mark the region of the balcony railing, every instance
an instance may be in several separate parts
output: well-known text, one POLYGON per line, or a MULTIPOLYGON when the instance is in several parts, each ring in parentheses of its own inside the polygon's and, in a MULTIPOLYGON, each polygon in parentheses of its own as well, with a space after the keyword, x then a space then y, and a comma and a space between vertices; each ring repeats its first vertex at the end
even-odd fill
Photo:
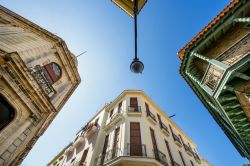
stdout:
POLYGON ((106 152, 105 156, 104 163, 108 163, 110 161, 120 156, 122 156, 122 152, 120 148, 115 148, 113 149, 112 149, 106 152))
POLYGON ((141 106, 128 106, 128 112, 131 113, 141 113, 141 106))
POLYGON ((243 37, 243 38, 236 42, 233 46, 229 48, 224 52, 216 58, 218 60, 222 62, 231 66, 236 63, 240 60, 244 58, 244 57, 248 55, 249 51, 250 35, 250 33, 249 33, 243 37))
POLYGON ((153 150, 154 156, 154 158, 164 165, 164 166, 168 166, 167 159, 165 154, 158 150, 153 150))
POLYGON ((169 131, 166 125, 161 122, 160 126, 161 128, 164 132, 165 133, 168 135, 169 135, 169 131))
POLYGON ((53 87, 49 82, 46 77, 47 73, 45 73, 46 71, 46 69, 43 69, 45 68, 39 65, 36 65, 33 69, 32 74, 34 77, 38 84, 47 96, 51 97, 52 95, 56 93, 55 89, 53 87))
POLYGON ((127 147, 127 155, 130 156, 140 156, 147 157, 146 145, 144 144, 128 144, 127 147))
POLYGON ((209 65, 205 74, 203 78, 203 82, 202 80, 203 84, 204 84, 211 88, 212 90, 213 91, 214 91, 221 79, 223 75, 223 73, 224 71, 212 65, 209 65))
POLYGON ((76 148, 82 146, 86 145, 85 144, 84 136, 82 135, 78 137, 77 138, 74 143, 73 146, 76 148))
POLYGON ((71 160, 72 155, 73 157, 74 151, 75 150, 73 146, 74 145, 70 145, 65 151, 66 160, 67 162, 70 158, 71 160))
POLYGON ((77 161, 75 161, 73 165, 74 166, 87 166, 87 162, 82 162, 79 160, 77 161))
POLYGON ((151 111, 147 110, 146 113, 147 111, 147 117, 148 117, 152 118, 156 123, 156 117, 155 116, 151 111))
POLYGON ((202 163, 201 162, 199 155, 195 152, 193 154, 195 159, 198 163, 202 163))
POLYGON ((123 113, 119 112, 118 112, 113 115, 112 116, 108 122, 107 120, 107 124, 102 128, 106 131, 110 129, 110 128, 117 125, 117 123, 121 122, 124 118, 124 117, 123 113))
POLYGON ((179 137, 173 133, 173 138, 175 142, 178 146, 182 146, 182 145, 181 141, 179 137))
POLYGON ((122 113, 121 112, 117 112, 111 116, 110 121, 110 122, 115 120, 121 116, 122 116, 122 113))
POLYGON ((147 157, 146 146, 145 144, 135 145, 137 144, 128 144, 127 147, 126 151, 123 151, 119 148, 114 148, 110 150, 105 153, 105 156, 101 155, 100 156, 96 158, 96 164, 97 166, 101 166, 106 164, 110 162, 116 158, 122 156, 126 156, 126 157, 130 156, 143 157, 147 157))
POLYGON ((192 156, 193 152, 192 150, 187 144, 183 144, 184 146, 184 148, 189 155, 192 156))
MULTIPOLYGON (((216 60, 229 66, 231 66, 238 62, 245 57, 249 55, 249 47, 247 47, 250 42, 250 33, 248 33, 248 34, 238 41, 231 47, 226 50, 215 59, 216 60)), ((214 92, 217 87, 223 76, 224 72, 225 71, 213 65, 209 65, 207 68, 202 80, 202 83, 206 85, 211 88, 212 92, 213 90, 214 92)))
MULTIPOLYGON (((99 166, 108 165, 112 163, 116 158, 121 157, 139 157, 151 159, 154 159, 160 162, 162 165, 167 166, 168 166, 168 164, 167 159, 165 154, 158 150, 156 151, 153 150, 153 156, 147 154, 146 145, 144 144, 138 144, 140 145, 134 144, 127 144, 127 148, 124 149, 124 151, 117 147, 107 151, 104 157, 102 154, 97 157, 95 161, 96 164, 94 165, 99 166)), ((175 166, 179 166, 181 165, 175 164, 175 166)))

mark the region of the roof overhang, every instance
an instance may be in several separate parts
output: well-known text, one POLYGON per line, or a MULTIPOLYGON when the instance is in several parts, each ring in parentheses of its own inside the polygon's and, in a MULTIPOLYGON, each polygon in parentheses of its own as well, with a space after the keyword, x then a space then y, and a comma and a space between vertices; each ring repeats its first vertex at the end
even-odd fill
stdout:
MULTIPOLYGON (((134 17, 134 10, 133 12, 134 6, 134 0, 110 0, 114 3, 120 8, 132 17, 134 17)), ((138 0, 138 15, 139 13, 144 6, 146 4, 147 0, 138 0)))
POLYGON ((207 25, 195 36, 178 52, 178 58, 179 56, 180 60, 183 60, 186 53, 189 48, 197 43, 197 41, 199 41, 206 37, 207 33, 211 30, 212 30, 216 27, 219 27, 216 25, 225 22, 224 18, 225 18, 230 14, 232 14, 232 11, 243 1, 237 0, 232 0, 232 2, 217 15, 211 22, 207 25))

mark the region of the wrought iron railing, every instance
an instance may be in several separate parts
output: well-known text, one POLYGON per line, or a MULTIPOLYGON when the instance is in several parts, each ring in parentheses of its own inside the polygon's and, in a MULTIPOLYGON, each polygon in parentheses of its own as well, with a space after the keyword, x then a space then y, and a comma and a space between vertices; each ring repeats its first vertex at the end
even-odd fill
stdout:
POLYGON ((208 66, 210 67, 208 67, 203 79, 203 84, 207 85, 208 87, 212 89, 213 92, 219 83, 223 75, 224 71, 220 69, 215 66, 211 65, 208 66))
POLYGON ((200 159, 199 155, 195 152, 193 153, 195 160, 201 161, 200 160, 200 159))
POLYGON ((173 133, 173 137, 174 141, 175 141, 181 144, 182 145, 181 141, 179 137, 173 133))
POLYGON ((147 157, 147 153, 146 146, 145 144, 128 144, 127 147, 127 155, 130 156, 140 156, 147 157))
POLYGON ((88 127, 88 122, 86 125, 81 128, 81 129, 83 133, 86 132, 86 131, 88 127))
POLYGON ((141 112, 141 106, 128 106, 128 112, 130 112, 134 113, 132 112, 136 113, 139 112, 137 113, 141 112))
POLYGON ((167 159, 165 154, 158 150, 153 150, 154 158, 164 165, 164 166, 168 166, 167 159))
POLYGON ((53 87, 46 78, 43 68, 44 67, 39 66, 41 65, 37 65, 33 68, 32 72, 31 72, 38 84, 42 89, 46 95, 48 95, 50 97, 57 92, 55 90, 53 87))
MULTIPOLYGON (((250 55, 249 54, 250 48, 249 44, 250 42, 250 33, 247 34, 247 35, 237 42, 231 47, 224 52, 215 59, 227 65, 231 66, 233 65, 246 56, 250 55)), ((209 65, 204 76, 203 77, 203 84, 207 85, 209 87, 214 91, 219 83, 223 75, 224 71, 213 65, 209 65)))
POLYGON ((104 163, 107 163, 112 160, 120 156, 122 156, 122 152, 120 148, 114 148, 106 152, 104 160, 104 163))
POLYGON ((76 161, 73 165, 74 166, 87 166, 87 162, 76 161))
POLYGON ((123 114, 121 112, 117 112, 111 116, 110 121, 111 122, 112 121, 117 117, 123 114))
MULTIPOLYGON (((138 144, 140 145, 134 144, 127 144, 127 148, 123 149, 125 150, 123 152, 119 147, 111 149, 106 152, 105 155, 102 154, 97 157, 95 161, 95 165, 98 166, 108 165, 110 163, 117 158, 122 156, 127 157, 131 156, 134 157, 140 157, 154 159, 160 162, 162 165, 167 166, 168 166, 168 164, 167 159, 165 154, 158 150, 154 151, 153 149, 153 156, 147 154, 146 145, 144 144, 138 144)), ((174 166, 178 166, 180 165, 176 165, 174 166)))
POLYGON ((188 146, 189 145, 183 144, 184 145, 184 149, 188 152, 190 152, 192 155, 193 153, 192 149, 188 146))
POLYGON ((238 41, 231 47, 216 58, 218 60, 222 62, 231 66, 236 63, 241 59, 248 55, 248 54, 250 50, 250 44, 249 46, 250 40, 250 33, 249 33, 243 37, 243 38, 238 41))
POLYGON ((161 128, 162 129, 169 133, 169 131, 166 125, 161 122, 161 126, 160 124, 161 128))
POLYGON ((154 121, 156 121, 156 117, 155 116, 151 111, 147 110, 147 112, 146 110, 147 116, 151 117, 154 121))
POLYGON ((138 144, 140 145, 132 144, 128 144, 126 149, 123 151, 119 148, 118 147, 107 151, 105 154, 106 155, 99 155, 96 159, 96 164, 97 166, 101 166, 106 164, 116 158, 122 156, 132 156, 143 157, 147 157, 146 146, 145 144, 138 144))

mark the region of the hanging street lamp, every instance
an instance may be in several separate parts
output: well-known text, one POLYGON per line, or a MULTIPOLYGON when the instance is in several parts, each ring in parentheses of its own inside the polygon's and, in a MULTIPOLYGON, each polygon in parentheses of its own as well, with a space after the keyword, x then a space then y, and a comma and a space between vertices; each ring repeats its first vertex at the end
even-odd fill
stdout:
POLYGON ((148 0, 112 0, 113 4, 114 3, 128 14, 134 18, 134 36, 135 52, 135 56, 130 66, 131 71, 135 73, 142 73, 143 69, 144 69, 144 65, 143 64, 139 59, 137 55, 137 16, 147 1, 148 0))

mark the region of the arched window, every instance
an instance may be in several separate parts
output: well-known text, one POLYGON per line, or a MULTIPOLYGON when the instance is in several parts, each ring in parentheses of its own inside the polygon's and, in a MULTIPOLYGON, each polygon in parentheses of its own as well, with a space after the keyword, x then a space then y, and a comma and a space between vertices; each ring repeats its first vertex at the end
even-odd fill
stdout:
POLYGON ((52 62, 44 66, 43 67, 43 71, 47 80, 52 84, 59 80, 60 79, 62 74, 60 66, 56 63, 54 62, 52 62))
POLYGON ((12 121, 15 115, 15 111, 14 109, 2 95, 0 95, 0 131, 12 121))

